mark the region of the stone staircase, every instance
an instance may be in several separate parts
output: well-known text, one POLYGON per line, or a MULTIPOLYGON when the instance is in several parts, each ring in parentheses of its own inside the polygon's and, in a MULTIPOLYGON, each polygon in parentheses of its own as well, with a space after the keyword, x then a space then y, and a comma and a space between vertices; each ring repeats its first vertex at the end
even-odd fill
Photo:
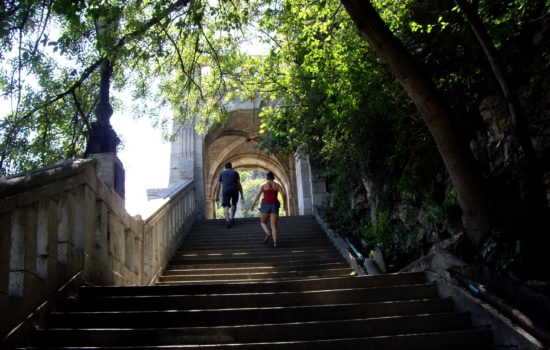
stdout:
POLYGON ((71 349, 82 348, 105 349, 354 349, 487 349, 491 347, 491 332, 485 329, 472 329, 468 313, 453 312, 452 300, 437 297, 436 285, 426 282, 423 273, 411 273, 370 276, 355 276, 312 217, 283 217, 280 224, 281 236, 277 249, 262 243, 264 237, 258 219, 240 219, 228 230, 219 219, 196 223, 155 287, 82 287, 78 298, 68 300, 63 310, 50 314, 46 328, 35 330, 28 349, 71 349))

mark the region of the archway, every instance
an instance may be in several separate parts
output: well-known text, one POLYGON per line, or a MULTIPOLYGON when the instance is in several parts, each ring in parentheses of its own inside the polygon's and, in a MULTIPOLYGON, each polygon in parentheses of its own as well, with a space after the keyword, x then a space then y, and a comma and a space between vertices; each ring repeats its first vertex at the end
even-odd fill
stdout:
POLYGON ((295 162, 294 157, 290 156, 268 154, 258 149, 259 122, 254 109, 241 109, 233 112, 226 123, 222 126, 216 126, 210 129, 204 140, 204 181, 206 199, 205 212, 206 218, 215 218, 214 190, 219 174, 223 169, 225 162, 232 162, 234 170, 249 170, 274 171, 277 180, 283 186, 289 210, 288 215, 297 215, 296 181, 295 162))

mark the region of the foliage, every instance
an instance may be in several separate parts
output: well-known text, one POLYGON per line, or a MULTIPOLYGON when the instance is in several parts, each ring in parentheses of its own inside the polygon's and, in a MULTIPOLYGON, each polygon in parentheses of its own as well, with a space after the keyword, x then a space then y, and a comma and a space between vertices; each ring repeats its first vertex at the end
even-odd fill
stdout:
POLYGON ((244 196, 245 200, 240 214, 243 217, 255 217, 260 215, 257 209, 250 211, 249 208, 253 200, 256 195, 261 184, 265 182, 265 179, 251 179, 247 181, 242 182, 244 196))
POLYGON ((378 217, 376 223, 366 229, 363 234, 366 239, 374 246, 378 246, 382 251, 386 263, 393 266, 402 267, 419 257, 420 253, 420 245, 414 232, 406 232, 403 228, 392 221, 389 211, 382 211, 378 217))
MULTIPOLYGON (((163 106, 170 105, 178 121, 182 122, 196 114, 204 116, 204 125, 224 119, 224 94, 238 86, 239 74, 245 74, 242 55, 236 50, 247 35, 241 35, 242 40, 235 40, 236 34, 245 34, 244 24, 250 21, 250 14, 237 3, 181 0, 173 2, 164 0, 146 1, 43 1, 32 0, 23 2, 5 2, 0 11, 0 57, 2 61, 0 80, 4 108, 0 120, 0 175, 26 170, 82 154, 90 127, 95 117, 93 111, 98 93, 98 69, 105 60, 114 64, 113 88, 131 88, 133 98, 137 101, 134 111, 138 117, 154 116, 158 125, 164 127, 168 137, 169 121, 157 116, 163 106)), ((113 104, 115 108, 120 104, 115 100, 113 104)))
POLYGON ((521 261, 522 245, 521 239, 503 231, 495 231, 485 243, 482 249, 481 255, 485 262, 498 270, 506 270, 513 264, 521 261))
MULTIPOLYGON (((257 79, 252 79, 254 87, 263 86, 262 91, 274 102, 261 113, 262 146, 272 150, 291 153, 302 147, 322 169, 331 195, 325 211, 342 231, 357 234, 366 226, 378 241, 401 241, 397 246, 405 247, 414 257, 416 236, 395 228, 376 228, 380 221, 369 226, 369 209, 356 208, 353 203, 365 193, 361 182, 366 176, 388 193, 385 210, 392 210, 392 204, 403 201, 426 209, 428 223, 435 230, 443 229, 446 222, 456 217, 457 201, 449 185, 448 176, 431 137, 408 99, 378 59, 358 35, 338 1, 309 2, 296 0, 271 3, 262 9, 266 15, 259 22, 260 27, 271 34, 275 45, 258 70, 257 79)), ((457 112, 456 127, 462 128, 464 137, 470 140, 485 132, 478 110, 482 99, 498 91, 486 80, 490 74, 485 59, 462 16, 452 2, 429 1, 421 3, 416 1, 378 1, 373 2, 390 28, 423 65, 457 112)), ((500 7, 488 2, 479 2, 479 11, 503 54, 513 53, 512 37, 526 36, 527 28, 511 28, 510 18, 536 18, 545 11, 543 2, 508 1, 500 7)), ((537 79, 530 72, 517 80, 537 79)), ((512 55, 509 62, 518 62, 518 57, 512 55)))

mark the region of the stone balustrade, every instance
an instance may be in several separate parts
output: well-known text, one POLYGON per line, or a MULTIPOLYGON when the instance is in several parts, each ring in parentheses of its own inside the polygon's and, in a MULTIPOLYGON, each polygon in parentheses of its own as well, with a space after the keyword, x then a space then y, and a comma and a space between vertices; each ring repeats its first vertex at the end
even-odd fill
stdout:
POLYGON ((13 177, 0 179, 0 311, 0 339, 55 293, 62 286, 78 277, 79 283, 87 283, 95 285, 147 285, 152 283, 164 266, 195 219, 195 188, 192 180, 146 221, 139 216, 132 217, 125 211, 123 199, 97 179, 95 160, 77 160, 13 177))

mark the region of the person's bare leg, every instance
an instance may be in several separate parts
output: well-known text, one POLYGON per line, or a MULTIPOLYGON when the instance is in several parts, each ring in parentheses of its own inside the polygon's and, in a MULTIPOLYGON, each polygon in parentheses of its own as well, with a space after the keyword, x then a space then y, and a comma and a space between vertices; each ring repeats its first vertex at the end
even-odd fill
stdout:
POLYGON ((232 205, 231 209, 232 213, 231 219, 232 221, 235 217, 236 212, 237 208, 237 206, 236 205, 232 205))
POLYGON ((265 214, 262 213, 261 216, 261 226, 264 231, 266 234, 266 236, 264 242, 268 242, 267 241, 271 235, 270 231, 269 233, 269 228, 267 224, 267 221, 270 215, 269 213, 265 214))
POLYGON ((270 217, 271 225, 273 241, 273 246, 276 247, 277 245, 279 232, 278 231, 278 218, 279 218, 278 214, 272 213, 271 212, 270 217))
POLYGON ((231 226, 229 215, 229 211, 230 207, 224 207, 224 214, 227 227, 228 228, 232 227, 231 226))
POLYGON ((229 208, 231 207, 224 207, 224 216, 226 221, 229 221, 230 217, 229 219, 229 208))

